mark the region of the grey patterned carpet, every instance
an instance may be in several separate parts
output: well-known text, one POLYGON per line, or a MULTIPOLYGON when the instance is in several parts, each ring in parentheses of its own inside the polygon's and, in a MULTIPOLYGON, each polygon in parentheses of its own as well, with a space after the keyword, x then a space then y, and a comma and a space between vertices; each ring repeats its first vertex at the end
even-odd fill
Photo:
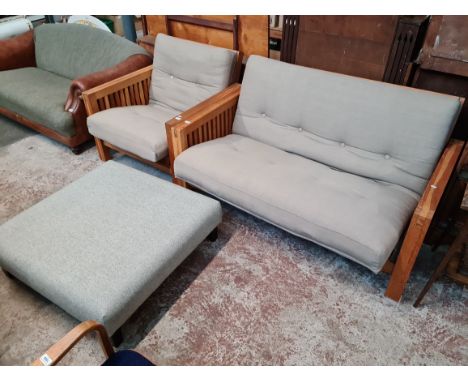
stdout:
POLYGON ((6 146, 22 139, 28 136, 36 134, 37 133, 33 130, 23 126, 5 117, 0 115, 0 148, 6 146))
MULTIPOLYGON (((419 309, 413 309, 412 303, 427 279, 438 256, 426 251, 420 257, 403 301, 399 305, 383 297, 388 275, 375 275, 363 268, 318 246, 297 238, 229 206, 224 206, 224 215, 219 238, 215 243, 203 243, 163 284, 140 308, 123 327, 125 340, 121 348, 135 348, 157 364, 165 365, 466 365, 468 361, 468 301, 465 289, 444 279, 436 283, 419 309)), ((0 224, 101 164, 93 147, 77 157, 64 147, 36 134, 0 148, 0 224)), ((75 325, 76 321, 58 308, 25 286, 0 274, 0 365, 27 365, 75 325)), ((86 339, 63 360, 63 364, 87 365, 100 363, 103 359, 98 345, 92 337, 86 339)), ((119 161, 156 175, 162 175, 127 158, 119 161)))

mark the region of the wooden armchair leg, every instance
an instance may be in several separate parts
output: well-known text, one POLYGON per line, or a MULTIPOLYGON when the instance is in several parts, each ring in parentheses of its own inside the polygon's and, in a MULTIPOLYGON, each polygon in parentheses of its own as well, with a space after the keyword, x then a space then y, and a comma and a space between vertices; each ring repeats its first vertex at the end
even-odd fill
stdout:
POLYGON ((99 156, 102 161, 106 161, 111 159, 110 149, 104 145, 104 142, 100 139, 96 137, 95 138, 96 145, 98 152, 99 156))
POLYGON ((173 180, 172 180, 174 184, 178 185, 184 188, 188 188, 186 182, 180 179, 173 177, 173 180))

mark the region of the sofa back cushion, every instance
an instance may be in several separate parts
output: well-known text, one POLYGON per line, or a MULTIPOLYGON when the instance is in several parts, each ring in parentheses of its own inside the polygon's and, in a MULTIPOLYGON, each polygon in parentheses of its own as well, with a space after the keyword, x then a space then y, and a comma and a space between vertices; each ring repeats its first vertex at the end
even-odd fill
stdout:
MULTIPOLYGON (((234 132, 325 164, 333 168, 365 177, 400 185, 418 193, 422 192, 447 141, 461 108, 460 98, 400 86, 288 64, 251 55, 248 60, 233 128, 234 132)), ((347 185, 343 185, 344 193, 347 185)))
POLYGON ((235 51, 194 42, 165 35, 161 33, 157 35, 155 46, 155 55, 153 66, 150 97, 154 100, 180 111, 186 110, 227 87, 230 83, 237 59, 237 52, 235 51))
POLYGON ((36 62, 38 67, 66 78, 73 79, 114 66, 135 54, 148 54, 145 50, 132 42, 114 34, 85 25, 75 24, 44 24, 35 29, 34 33, 36 62))

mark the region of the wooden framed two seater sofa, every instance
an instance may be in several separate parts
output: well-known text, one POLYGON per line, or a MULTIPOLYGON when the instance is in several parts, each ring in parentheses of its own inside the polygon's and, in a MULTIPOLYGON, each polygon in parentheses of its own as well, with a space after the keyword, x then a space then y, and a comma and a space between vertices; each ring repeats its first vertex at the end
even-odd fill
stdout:
POLYGON ((0 42, 0 114, 12 119, 70 147, 76 153, 81 152, 83 143, 92 138, 87 129, 85 108, 81 96, 84 91, 151 64, 152 58, 143 48, 117 35, 91 27, 77 24, 44 24, 29 32, 0 42))
POLYGON ((396 301, 400 300, 435 211, 463 147, 463 142, 449 139, 464 99, 293 65, 254 56, 250 56, 242 85, 236 84, 166 124, 174 182, 185 187, 189 184, 298 236, 314 242, 357 262, 376 273, 381 271, 392 272, 385 295, 396 301))
POLYGON ((83 97, 88 115, 87 123, 90 132, 95 138, 100 158, 105 161, 111 158, 110 149, 132 157, 165 172, 170 172, 170 166, 165 126, 165 122, 175 117, 177 119, 180 113, 191 108, 235 82, 239 80, 240 71, 242 63, 242 54, 237 51, 177 38, 160 33, 156 39, 154 61, 152 65, 84 92, 83 97))

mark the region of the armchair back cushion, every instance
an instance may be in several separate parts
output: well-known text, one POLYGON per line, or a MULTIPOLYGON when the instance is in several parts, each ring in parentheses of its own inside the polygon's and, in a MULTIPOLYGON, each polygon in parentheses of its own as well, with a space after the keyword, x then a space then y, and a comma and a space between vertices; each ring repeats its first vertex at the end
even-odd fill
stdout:
POLYGON ((75 79, 99 71, 103 70, 118 64, 129 57, 136 54, 148 54, 145 50, 134 43, 121 37, 105 31, 79 24, 44 24, 35 29, 34 33, 36 62, 38 67, 66 78, 75 79))
POLYGON ((372 179, 399 185, 421 194, 449 137, 461 108, 460 98, 408 88, 284 63, 251 55, 247 64, 233 128, 233 132, 327 165, 332 168, 372 179))
POLYGON ((159 33, 156 39, 150 95, 152 100, 166 105, 179 111, 186 110, 222 90, 230 84, 237 60, 237 51, 207 45, 173 37, 159 33))

